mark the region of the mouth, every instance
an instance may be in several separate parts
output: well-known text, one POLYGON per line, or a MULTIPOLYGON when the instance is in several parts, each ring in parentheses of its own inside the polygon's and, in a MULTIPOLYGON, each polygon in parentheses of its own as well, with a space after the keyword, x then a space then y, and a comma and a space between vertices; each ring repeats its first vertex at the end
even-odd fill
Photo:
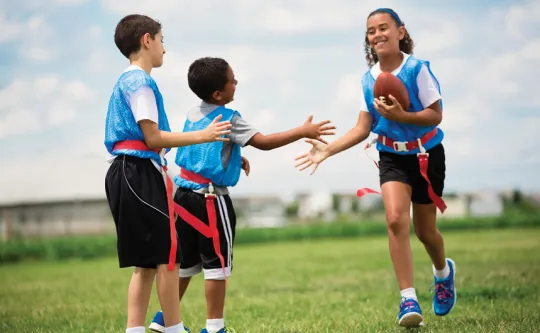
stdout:
POLYGON ((377 46, 375 47, 383 45, 386 43, 386 40, 378 40, 380 41, 376 41, 374 44, 374 46, 377 46))

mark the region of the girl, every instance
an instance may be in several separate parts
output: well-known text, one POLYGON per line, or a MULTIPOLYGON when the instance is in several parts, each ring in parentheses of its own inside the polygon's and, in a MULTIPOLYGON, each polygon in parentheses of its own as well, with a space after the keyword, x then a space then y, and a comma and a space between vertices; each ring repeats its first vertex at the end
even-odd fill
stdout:
POLYGON ((444 132, 437 127, 442 119, 442 105, 439 85, 429 66, 429 62, 412 57, 414 43, 399 16, 391 9, 381 7, 368 15, 365 43, 366 58, 370 68, 363 78, 363 95, 357 125, 342 137, 328 145, 309 139, 305 140, 313 146, 309 152, 296 158, 300 171, 312 166, 311 175, 322 161, 331 156, 348 149, 364 141, 372 131, 378 135, 376 147, 380 154, 379 175, 386 216, 390 253, 401 296, 401 301, 397 318, 399 325, 406 327, 423 326, 422 312, 413 285, 413 267, 409 236, 410 208, 412 202, 414 230, 432 260, 435 284, 435 294, 433 300, 434 314, 441 316, 448 314, 455 304, 456 292, 454 287, 455 265, 452 260, 446 258, 443 239, 436 225, 436 209, 445 210, 444 203, 440 197, 443 191, 445 175, 445 153, 442 143, 444 132), (410 105, 402 107, 393 96, 389 96, 392 107, 374 98, 373 87, 378 75, 383 72, 390 72, 402 80, 409 93, 410 105))

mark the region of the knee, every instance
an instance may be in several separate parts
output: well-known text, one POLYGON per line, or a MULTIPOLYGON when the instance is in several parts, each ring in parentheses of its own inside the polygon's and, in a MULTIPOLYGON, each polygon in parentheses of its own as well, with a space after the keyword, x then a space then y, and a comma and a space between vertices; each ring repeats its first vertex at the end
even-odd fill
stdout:
POLYGON ((435 237, 438 232, 439 231, 435 228, 429 228, 415 227, 415 233, 418 239, 423 243, 427 243, 435 237))
POLYGON ((395 235, 401 235, 405 233, 408 233, 409 229, 409 217, 408 213, 401 212, 397 211, 390 211, 386 213, 387 228, 389 232, 395 235))

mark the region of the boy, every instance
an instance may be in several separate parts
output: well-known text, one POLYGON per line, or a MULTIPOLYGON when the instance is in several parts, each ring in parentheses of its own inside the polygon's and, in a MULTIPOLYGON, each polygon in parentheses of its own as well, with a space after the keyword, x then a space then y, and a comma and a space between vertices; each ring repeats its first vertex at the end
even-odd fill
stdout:
POLYGON ((119 50, 130 61, 130 65, 118 80, 111 95, 107 113, 104 144, 112 157, 105 181, 106 196, 116 225, 119 268, 135 267, 129 286, 128 297, 127 333, 145 333, 145 319, 153 282, 157 274, 157 290, 166 325, 165 332, 178 333, 190 332, 185 330, 180 318, 178 288, 179 250, 176 246, 176 229, 173 221, 171 226, 164 178, 166 166, 163 156, 172 147, 222 140, 221 136, 228 133, 231 125, 227 122, 217 123, 218 117, 205 129, 188 133, 171 133, 164 107, 163 100, 156 83, 150 75, 151 69, 163 65, 164 49, 160 24, 147 16, 139 15, 128 15, 119 22, 116 28, 114 39, 119 50))
MULTIPOLYGON (((241 148, 249 145, 262 150, 269 150, 281 147, 303 138, 315 138, 322 141, 321 136, 335 134, 329 131, 336 127, 327 125, 330 121, 312 124, 312 116, 301 126, 285 132, 268 135, 263 135, 244 120, 239 113, 223 106, 233 101, 237 81, 229 64, 224 59, 207 57, 196 60, 189 68, 188 77, 189 87, 203 102, 189 111, 183 131, 189 133, 200 128, 220 116, 232 123, 230 142, 222 142, 179 148, 176 157, 176 162, 181 168, 181 174, 174 179, 178 189, 175 196, 175 201, 180 207, 179 212, 178 228, 182 257, 180 273, 180 299, 185 292, 192 276, 204 271, 207 307, 207 318, 206 327, 200 333, 229 333, 235 330, 224 325, 224 305, 226 289, 226 278, 231 275, 236 219, 233 205, 229 196, 227 187, 235 186, 239 178, 242 164, 240 152, 241 148)), ((151 331, 164 332, 161 312, 158 312, 150 326, 151 331)))

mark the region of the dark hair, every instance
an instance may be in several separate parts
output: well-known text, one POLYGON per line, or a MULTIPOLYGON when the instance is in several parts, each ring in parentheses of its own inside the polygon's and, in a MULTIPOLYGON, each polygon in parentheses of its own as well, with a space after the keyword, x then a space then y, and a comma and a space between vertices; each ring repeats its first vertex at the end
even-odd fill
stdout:
MULTIPOLYGON (((399 47, 402 52, 409 54, 413 54, 414 42, 410 36, 406 28, 405 29, 405 34, 403 39, 399 41, 399 47)), ((368 19, 372 16, 378 14, 389 14, 392 19, 398 27, 405 25, 394 10, 387 8, 381 8, 372 12, 368 15, 368 19)), ((374 65, 378 60, 376 53, 372 50, 366 33, 365 39, 364 46, 366 57, 367 62, 370 67, 374 65)))
POLYGON ((188 72, 188 84, 191 90, 203 101, 209 101, 215 91, 223 90, 228 80, 228 76, 227 76, 229 65, 224 59, 213 57, 205 57, 195 60, 190 66, 188 72))
POLYGON ((141 38, 148 32, 153 40, 156 34, 160 32, 162 27, 160 23, 149 17, 144 15, 132 14, 133 15, 128 15, 121 19, 117 25, 115 30, 114 39, 116 45, 122 54, 127 58, 129 58, 131 54, 139 51, 141 47, 141 38))

